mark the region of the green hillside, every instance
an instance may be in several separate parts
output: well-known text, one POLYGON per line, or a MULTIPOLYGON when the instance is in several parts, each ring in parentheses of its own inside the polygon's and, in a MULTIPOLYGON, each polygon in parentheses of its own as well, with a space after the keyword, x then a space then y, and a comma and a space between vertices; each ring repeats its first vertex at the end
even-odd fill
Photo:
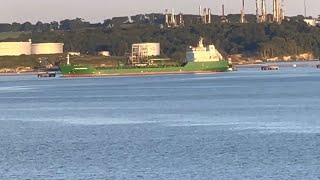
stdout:
POLYGON ((29 34, 32 32, 1 32, 0 35, 0 41, 2 41, 8 39, 15 39, 19 38, 20 35, 25 34, 29 34))

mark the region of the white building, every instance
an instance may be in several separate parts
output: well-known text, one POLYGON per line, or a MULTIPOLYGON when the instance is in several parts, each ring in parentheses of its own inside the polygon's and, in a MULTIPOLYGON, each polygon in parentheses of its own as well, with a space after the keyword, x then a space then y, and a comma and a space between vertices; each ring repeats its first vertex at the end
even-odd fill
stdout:
POLYGON ((160 43, 140 43, 136 44, 133 44, 132 46, 131 63, 134 64, 144 63, 146 62, 148 57, 153 56, 159 56, 160 54, 160 43))
POLYGON ((140 43, 136 44, 133 44, 132 47, 132 53, 139 54, 137 55, 144 56, 159 56, 160 54, 160 43, 140 43))
POLYGON ((304 22, 308 24, 310 26, 316 26, 317 24, 317 23, 316 19, 304 19, 304 22))
POLYGON ((219 61, 223 59, 222 56, 217 50, 214 45, 209 45, 208 47, 204 47, 202 38, 201 37, 199 43, 197 47, 190 47, 187 49, 186 56, 186 60, 189 62, 204 62, 219 61))
POLYGON ((110 56, 110 52, 108 51, 101 51, 97 53, 99 54, 97 55, 109 57, 110 56))
POLYGON ((320 19, 304 19, 304 22, 308 24, 310 26, 315 26, 313 27, 318 26, 320 25, 320 19))
POLYGON ((74 56, 81 56, 81 53, 79 52, 68 52, 69 55, 74 56))

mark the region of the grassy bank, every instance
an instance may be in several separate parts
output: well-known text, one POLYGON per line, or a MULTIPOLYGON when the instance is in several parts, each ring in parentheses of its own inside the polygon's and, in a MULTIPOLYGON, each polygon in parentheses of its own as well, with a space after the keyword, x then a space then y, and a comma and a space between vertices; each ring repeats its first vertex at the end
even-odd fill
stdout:
MULTIPOLYGON (((67 61, 66 58, 67 54, 57 54, 53 55, 32 55, 28 56, 24 55, 18 56, 4 56, 0 57, 0 69, 8 69, 8 71, 14 71, 17 69, 30 69, 35 70, 41 68, 45 68, 57 66, 61 63, 66 65, 67 61)), ((70 63, 73 64, 86 64, 97 67, 118 67, 119 63, 125 63, 127 58, 123 57, 114 57, 94 56, 86 55, 84 56, 71 56, 70 59, 70 63)))
POLYGON ((32 32, 1 32, 0 35, 0 41, 2 41, 8 39, 17 39, 20 35, 25 34, 29 34, 32 32))

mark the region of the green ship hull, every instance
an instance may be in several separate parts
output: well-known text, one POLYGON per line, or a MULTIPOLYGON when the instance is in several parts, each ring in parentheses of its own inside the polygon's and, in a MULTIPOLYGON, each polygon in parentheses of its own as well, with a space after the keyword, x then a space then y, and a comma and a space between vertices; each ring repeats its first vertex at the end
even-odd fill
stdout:
POLYGON ((185 66, 177 67, 131 67, 111 69, 98 69, 89 65, 63 65, 59 66, 61 73, 66 77, 97 76, 101 76, 132 75, 141 75, 164 74, 181 74, 196 73, 200 73, 221 72, 229 70, 229 65, 228 61, 222 60, 221 61, 205 62, 188 62, 185 66))

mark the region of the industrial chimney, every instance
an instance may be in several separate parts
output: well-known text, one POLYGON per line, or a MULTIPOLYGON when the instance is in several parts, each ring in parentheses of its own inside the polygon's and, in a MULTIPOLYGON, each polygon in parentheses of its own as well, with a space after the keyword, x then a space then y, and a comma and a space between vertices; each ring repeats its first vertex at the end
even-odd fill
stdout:
POLYGON ((242 0, 242 5, 241 14, 240 21, 241 23, 245 23, 245 2, 246 1, 242 0))

